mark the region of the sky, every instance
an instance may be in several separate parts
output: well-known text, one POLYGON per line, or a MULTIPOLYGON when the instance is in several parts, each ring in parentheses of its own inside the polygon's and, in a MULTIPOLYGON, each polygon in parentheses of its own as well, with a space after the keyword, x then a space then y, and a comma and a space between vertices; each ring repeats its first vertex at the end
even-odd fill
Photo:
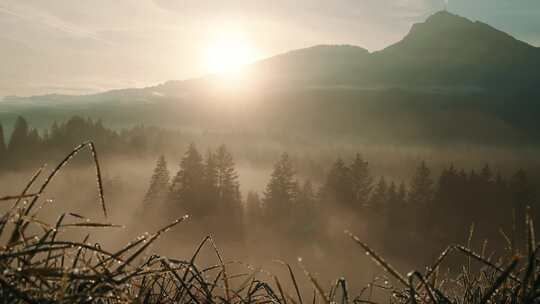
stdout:
MULTIPOLYGON (((407 33, 413 23, 420 22, 445 7, 444 0, 241 0, 97 0, 87 1, 59 0, 0 0, 0 96, 16 95, 23 96, 54 93, 83 94, 118 88, 150 86, 170 80, 184 79, 201 76, 211 72, 208 65, 208 50, 223 36, 237 35, 250 49, 250 61, 317 44, 351 44, 361 46, 371 51, 378 50, 398 41, 407 33)), ((540 46, 540 0, 450 0, 448 7, 450 11, 468 18, 485 22, 535 46, 540 46)))

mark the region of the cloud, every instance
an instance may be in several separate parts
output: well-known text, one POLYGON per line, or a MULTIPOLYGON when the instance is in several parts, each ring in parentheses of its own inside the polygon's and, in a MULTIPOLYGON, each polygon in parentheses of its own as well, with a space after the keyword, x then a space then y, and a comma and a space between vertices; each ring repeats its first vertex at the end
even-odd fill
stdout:
MULTIPOLYGON (((5 4, 0 6, 0 15, 7 15, 13 19, 19 19, 12 24, 19 25, 21 24, 26 27, 42 28, 43 30, 51 32, 56 32, 60 35, 66 35, 74 37, 91 39, 105 43, 110 43, 101 39, 93 32, 73 24, 68 23, 51 15, 44 13, 25 5, 13 4, 6 6, 5 4)), ((15 25, 12 29, 12 30, 16 30, 15 25)))

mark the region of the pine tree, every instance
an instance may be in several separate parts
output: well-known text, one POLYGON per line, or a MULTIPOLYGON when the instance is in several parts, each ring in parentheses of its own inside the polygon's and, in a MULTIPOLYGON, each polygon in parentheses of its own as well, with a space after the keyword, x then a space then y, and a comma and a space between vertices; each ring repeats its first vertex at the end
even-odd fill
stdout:
POLYGON ((417 168, 412 180, 408 199, 410 203, 418 205, 422 205, 429 204, 433 200, 434 192, 434 183, 431 177, 431 171, 423 160, 417 168))
POLYGON ((313 186, 310 180, 306 180, 300 188, 298 194, 297 200, 297 204, 303 207, 312 203, 316 200, 315 190, 314 192, 313 186))
POLYGON ((14 127, 9 143, 8 148, 9 152, 16 156, 18 152, 19 153, 23 151, 27 148, 26 145, 28 140, 29 128, 27 121, 23 117, 19 116, 16 120, 14 127))
POLYGON ((352 185, 354 194, 354 199, 356 206, 361 206, 366 204, 369 200, 373 185, 373 179, 371 175, 370 175, 368 162, 363 160, 363 159, 358 152, 353 162, 350 167, 350 173, 352 181, 352 185))
POLYGON ((224 145, 222 145, 216 150, 215 155, 216 175, 217 203, 219 204, 217 209, 222 217, 227 219, 229 227, 228 232, 231 239, 239 242, 243 237, 242 221, 243 209, 241 198, 240 187, 236 170, 233 158, 224 145))
POLYGON ((191 215, 197 217, 202 217, 208 210, 205 208, 202 194, 204 183, 204 166, 202 158, 195 145, 192 142, 181 161, 179 170, 171 183, 170 194, 170 202, 182 212, 186 212, 191 215))
MULTIPOLYGON (((434 231, 439 231, 439 237, 442 235, 449 235, 449 233, 443 233, 444 229, 450 225, 458 223, 456 226, 461 227, 468 227, 470 224, 469 218, 465 218, 464 213, 463 215, 464 206, 467 206, 469 202, 462 197, 463 185, 460 174, 452 164, 441 172, 438 181, 434 199, 436 203, 432 205, 431 216, 437 219, 432 221, 435 227, 431 227, 434 231)), ((458 233, 462 233, 459 227, 454 230, 458 233)))
POLYGON ((396 229, 405 229, 408 223, 408 206, 404 203, 406 203, 406 190, 405 185, 402 181, 397 187, 393 181, 388 188, 388 195, 389 207, 387 211, 387 228, 391 230, 388 231, 393 231, 396 229))
POLYGON ((27 141, 27 145, 26 143, 28 154, 27 152, 28 157, 33 161, 36 156, 40 156, 41 138, 37 130, 38 129, 31 129, 28 134, 27 141))
POLYGON ((167 197, 169 186, 170 173, 167 167, 167 163, 164 156, 162 154, 157 161, 156 166, 154 170, 150 181, 150 185, 148 190, 145 196, 143 203, 145 209, 163 203, 167 197))
POLYGON ((202 195, 204 195, 205 205, 214 207, 219 206, 218 181, 218 176, 216 158, 215 154, 210 151, 207 154, 204 165, 204 178, 203 191, 202 195))
POLYGON ((354 206, 354 201, 355 195, 351 177, 350 168, 346 166, 343 160, 339 157, 334 163, 327 176, 326 181, 321 190, 321 196, 323 200, 333 202, 344 207, 350 208, 354 206))
POLYGON ((375 210, 382 211, 386 208, 387 203, 388 205, 388 186, 386 181, 384 177, 381 177, 375 187, 370 202, 371 207, 375 210))
POLYGON ((294 218, 294 224, 292 228, 293 232, 299 235, 303 239, 310 237, 315 236, 318 225, 320 225, 320 211, 317 205, 317 198, 311 182, 312 181, 306 180, 302 185, 299 190, 294 207, 292 210, 292 214, 294 218))
POLYGON ((454 213, 458 212, 460 208, 459 204, 462 204, 462 199, 458 196, 461 192, 460 186, 462 188, 459 175, 453 164, 445 170, 443 170, 439 178, 437 190, 435 195, 435 199, 438 203, 438 208, 442 214, 447 213, 454 213))
POLYGON ((298 190, 298 186, 295 177, 295 172, 291 161, 287 153, 284 153, 276 163, 272 172, 270 180, 265 189, 263 202, 268 216, 272 219, 277 219, 285 216, 293 204, 297 196, 298 190))
POLYGON ((18 167, 22 161, 26 160, 28 155, 30 151, 28 145, 29 127, 27 121, 23 117, 19 116, 16 120, 14 128, 7 148, 9 156, 9 164, 14 167, 18 167))
POLYGON ((216 150, 215 156, 218 196, 221 205, 230 210, 230 208, 237 208, 241 207, 241 197, 239 187, 238 177, 232 155, 227 151, 226 147, 223 145, 216 150))

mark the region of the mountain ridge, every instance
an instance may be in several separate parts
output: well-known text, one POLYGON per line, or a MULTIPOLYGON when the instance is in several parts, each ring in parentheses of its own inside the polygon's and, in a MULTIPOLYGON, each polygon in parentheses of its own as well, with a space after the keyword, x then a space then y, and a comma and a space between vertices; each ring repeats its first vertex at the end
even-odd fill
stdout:
MULTIPOLYGON (((520 70, 532 61, 528 58, 524 61, 515 57, 535 57, 532 62, 536 67, 540 62, 540 49, 480 21, 473 21, 446 11, 440 11, 430 16, 423 22, 413 24, 410 30, 403 39, 379 51, 371 52, 359 46, 351 45, 319 45, 293 50, 263 59, 250 65, 249 70, 261 69, 263 73, 269 73, 268 81, 279 79, 283 82, 293 81, 307 83, 311 81, 314 86, 328 81, 330 85, 345 84, 361 84, 369 86, 378 85, 382 87, 400 87, 414 84, 411 78, 398 80, 395 69, 404 69, 400 73, 423 75, 422 71, 418 72, 421 66, 438 65, 470 65, 490 64, 495 67, 498 74, 507 72, 510 65, 516 63, 520 66, 511 70, 512 77, 516 77, 516 69, 520 70), (360 75, 366 69, 372 77, 360 75), (495 53, 497 45, 506 49, 495 53), (497 56, 489 56, 490 49, 497 56), (446 56, 450 52, 456 56, 446 56), (474 56, 469 61, 468 56, 474 56)), ((132 93, 148 91, 159 91, 164 88, 170 89, 175 85, 178 90, 186 89, 187 85, 199 81, 206 81, 214 76, 208 75, 197 79, 171 80, 154 86, 120 89, 84 95, 50 94, 24 97, 12 96, 4 97, 4 101, 12 102, 39 98, 44 100, 83 97, 110 95, 121 95, 128 91, 132 93)), ((419 85, 450 85, 457 77, 452 75, 460 73, 451 67, 442 70, 451 77, 432 76, 428 75, 415 82, 419 85), (427 82, 426 77, 434 79, 427 82)), ((470 79, 463 86, 474 86, 483 75, 474 75, 477 79, 470 79)))
POLYGON ((146 88, 113 90, 97 94, 77 96, 53 95, 24 98, 9 98, 0 104, 0 121, 14 122, 16 115, 25 115, 39 126, 49 125, 51 121, 67 119, 70 115, 80 115, 108 120, 118 127, 140 123, 197 130, 218 130, 236 132, 251 130, 267 134, 276 133, 327 134, 332 138, 336 136, 356 136, 366 141, 410 142, 463 143, 531 143, 540 145, 540 126, 536 120, 540 115, 540 50, 486 24, 469 20, 447 12, 440 12, 412 26, 410 32, 400 41, 380 51, 372 52, 360 47, 348 45, 319 45, 276 55, 246 67, 247 82, 240 88, 227 87, 230 82, 215 75, 192 79, 167 82, 146 88))

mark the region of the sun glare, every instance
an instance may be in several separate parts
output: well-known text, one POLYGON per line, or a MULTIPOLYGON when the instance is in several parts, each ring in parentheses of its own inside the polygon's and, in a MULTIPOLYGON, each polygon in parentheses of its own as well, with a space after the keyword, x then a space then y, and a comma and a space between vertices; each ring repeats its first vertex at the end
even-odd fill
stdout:
POLYGON ((254 53, 253 49, 241 33, 228 33, 225 35, 221 35, 208 45, 206 52, 206 63, 208 72, 216 74, 233 74, 239 72, 247 64, 251 63, 254 59, 254 53))

